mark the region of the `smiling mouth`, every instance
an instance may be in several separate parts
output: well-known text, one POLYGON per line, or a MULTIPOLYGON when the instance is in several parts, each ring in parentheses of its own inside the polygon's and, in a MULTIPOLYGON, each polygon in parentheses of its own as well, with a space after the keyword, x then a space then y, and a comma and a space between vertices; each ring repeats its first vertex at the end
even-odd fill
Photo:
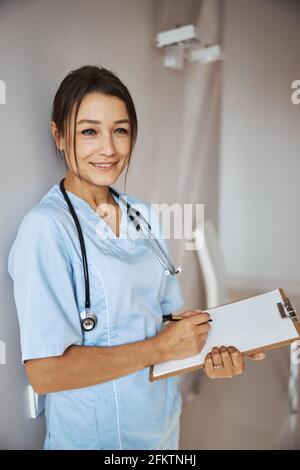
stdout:
POLYGON ((96 168, 102 170, 108 170, 115 166, 118 163, 116 162, 114 163, 91 163, 91 165, 92 165, 96 168))

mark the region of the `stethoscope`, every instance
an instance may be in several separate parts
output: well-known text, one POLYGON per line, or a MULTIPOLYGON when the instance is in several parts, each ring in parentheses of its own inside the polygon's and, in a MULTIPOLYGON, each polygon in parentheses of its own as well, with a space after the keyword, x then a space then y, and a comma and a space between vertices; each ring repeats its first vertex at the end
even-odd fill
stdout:
MULTIPOLYGON (((97 318, 96 314, 90 311, 91 304, 90 299, 90 291, 88 267, 85 244, 81 227, 76 213, 64 187, 64 177, 60 182, 60 189, 68 206, 75 223, 78 233, 81 250, 84 275, 85 289, 85 309, 80 314, 81 328, 85 331, 89 331, 93 330, 97 322, 97 318)), ((127 210, 127 214, 129 218, 133 223, 137 231, 144 234, 147 243, 153 252, 165 269, 164 273, 166 276, 179 274, 182 270, 182 267, 175 268, 168 255, 157 239, 152 234, 150 225, 139 211, 135 209, 126 201, 127 210), (146 235, 141 226, 141 221, 145 225, 149 235, 146 235), (136 221, 139 217, 140 222, 136 221)), ((110 192, 118 198, 123 200, 122 196, 115 190, 111 187, 109 187, 110 192)))

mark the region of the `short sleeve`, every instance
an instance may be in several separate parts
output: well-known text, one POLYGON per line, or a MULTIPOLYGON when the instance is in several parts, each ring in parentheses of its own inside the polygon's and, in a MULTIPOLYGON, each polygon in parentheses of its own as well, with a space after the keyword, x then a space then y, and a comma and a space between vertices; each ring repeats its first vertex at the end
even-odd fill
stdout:
POLYGON ((66 244, 55 221, 45 213, 31 211, 23 218, 13 245, 10 251, 8 261, 8 271, 14 282, 14 296, 20 328, 21 349, 23 362, 28 359, 62 355, 69 345, 82 345, 82 335, 79 316, 72 278, 72 265, 66 244))
MULTIPOLYGON (((175 275, 168 275, 170 276, 163 275, 163 278, 160 290, 159 295, 161 310, 162 314, 168 314, 176 311, 184 306, 184 299, 182 293, 180 284, 178 278, 181 274, 175 275)), ((153 235, 157 237, 162 247, 170 257, 167 241, 164 236, 162 226, 160 222, 158 212, 153 208, 151 208, 151 212, 150 223, 153 235)))

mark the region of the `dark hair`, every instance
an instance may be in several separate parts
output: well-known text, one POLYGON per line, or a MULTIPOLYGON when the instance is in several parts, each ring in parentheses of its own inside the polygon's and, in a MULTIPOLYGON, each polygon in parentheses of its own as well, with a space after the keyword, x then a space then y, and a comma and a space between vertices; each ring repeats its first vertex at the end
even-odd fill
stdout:
MULTIPOLYGON (((77 170, 78 166, 76 152, 76 122, 79 109, 82 99, 88 94, 94 92, 99 92, 106 95, 118 97, 125 103, 130 122, 131 132, 130 154, 125 176, 125 188, 127 173, 132 153, 137 137, 138 123, 134 104, 131 96, 127 88, 121 81, 116 74, 106 68, 88 65, 85 65, 68 73, 61 83, 56 93, 54 98, 51 118, 55 123, 59 132, 66 137, 68 128, 67 124, 70 123, 71 111, 75 105, 74 133, 73 144, 77 170)), ((66 164, 63 151, 61 151, 60 156, 66 164)), ((56 151, 59 151, 55 145, 56 151)))

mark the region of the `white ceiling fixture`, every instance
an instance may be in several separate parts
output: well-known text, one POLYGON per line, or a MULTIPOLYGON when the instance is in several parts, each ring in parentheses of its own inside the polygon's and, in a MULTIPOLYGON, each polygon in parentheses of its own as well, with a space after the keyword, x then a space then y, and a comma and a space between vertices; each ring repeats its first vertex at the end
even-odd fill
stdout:
POLYGON ((190 24, 191 25, 178 25, 176 28, 158 33, 155 40, 157 48, 163 48, 164 54, 163 64, 165 67, 177 70, 183 68, 185 59, 189 62, 197 62, 206 63, 222 59, 224 58, 220 45, 217 44, 211 45, 201 43, 199 31, 194 25, 190 24))

